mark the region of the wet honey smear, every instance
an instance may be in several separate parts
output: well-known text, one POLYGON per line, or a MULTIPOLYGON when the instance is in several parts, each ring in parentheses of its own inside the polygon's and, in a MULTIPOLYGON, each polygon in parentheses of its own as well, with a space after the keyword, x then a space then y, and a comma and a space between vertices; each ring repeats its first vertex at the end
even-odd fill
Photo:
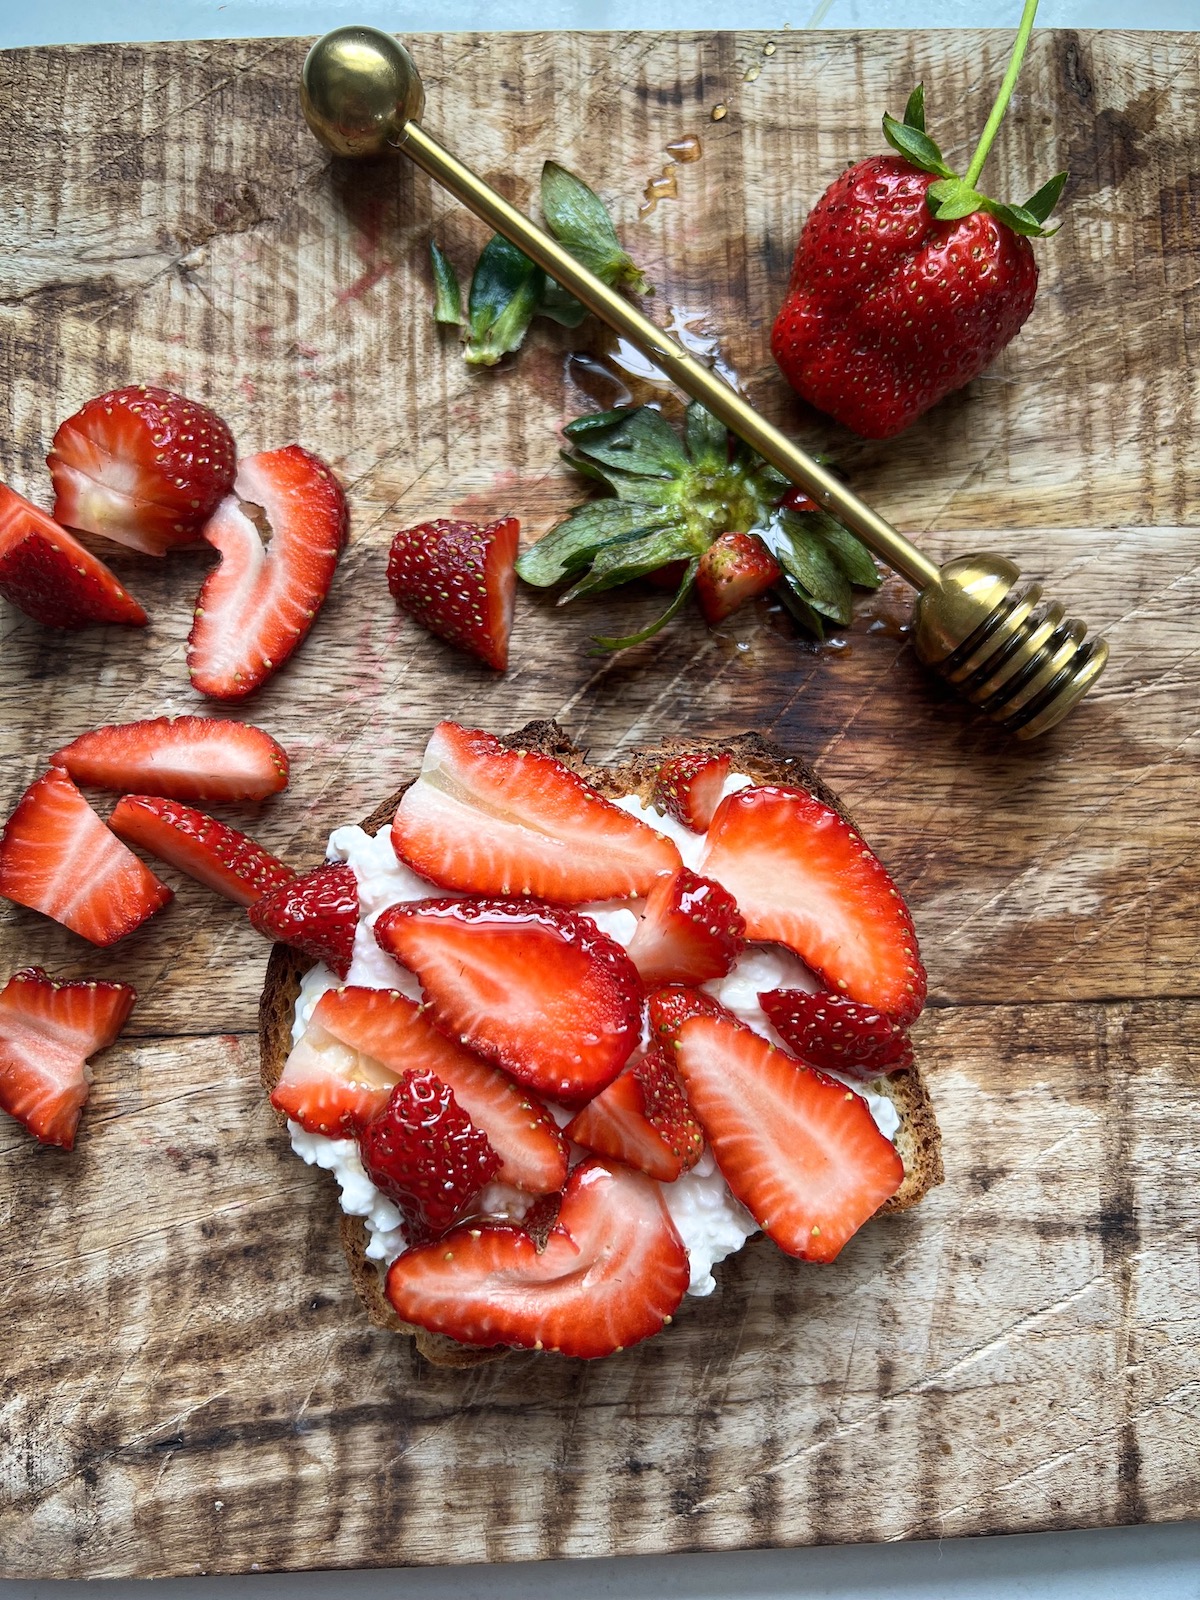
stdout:
POLYGON ((679 166, 693 163, 701 159, 703 152, 702 142, 698 135, 686 134, 668 142, 665 148, 668 158, 659 173, 651 176, 646 182, 638 212, 639 219, 644 219, 655 210, 660 200, 678 198, 677 170, 679 166))

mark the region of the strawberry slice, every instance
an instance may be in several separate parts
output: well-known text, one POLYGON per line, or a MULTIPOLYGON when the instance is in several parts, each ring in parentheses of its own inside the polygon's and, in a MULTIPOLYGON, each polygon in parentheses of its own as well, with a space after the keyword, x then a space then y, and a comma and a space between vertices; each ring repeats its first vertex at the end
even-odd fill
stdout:
POLYGON ((311 1131, 341 1138, 356 1133, 383 1110, 399 1076, 407 1069, 430 1071, 450 1087, 464 1112, 487 1136, 501 1160, 498 1179, 535 1194, 559 1191, 567 1176, 567 1144, 543 1106, 502 1073, 435 1029, 423 1009, 397 991, 350 986, 324 993, 314 1010, 307 1030, 292 1051, 271 1099, 275 1106, 311 1131))
POLYGON ((108 829, 65 772, 54 767, 27 789, 0 836, 0 895, 45 914, 97 945, 109 945, 128 934, 172 899, 172 892, 108 829))
POLYGON ((745 923, 731 895, 720 884, 682 868, 672 876, 660 878, 650 890, 644 914, 627 949, 645 984, 698 983, 726 975, 732 968, 745 943, 745 923))
POLYGON ((704 1150, 703 1131, 692 1115, 677 1075, 661 1046, 655 1045, 640 1062, 623 1073, 573 1119, 564 1130, 567 1138, 597 1154, 621 1161, 662 1182, 673 1181, 697 1162, 704 1150))
POLYGON ((710 624, 719 623, 745 604, 761 595, 782 577, 782 569, 760 538, 747 532, 731 531, 719 536, 702 556, 696 575, 696 591, 702 613, 710 624))
POLYGON ((760 992, 759 1003, 774 1029, 806 1064, 843 1073, 864 1081, 903 1070, 912 1064, 912 1051, 907 1029, 892 1018, 875 1009, 837 995, 788 989, 760 992))
POLYGON ((647 1000, 651 1031, 654 1037, 672 1047, 676 1045, 682 1025, 690 1016, 733 1017, 731 1013, 713 997, 701 990, 679 986, 669 986, 652 992, 647 1000))
POLYGON ((265 937, 290 945, 331 968, 343 980, 349 974, 359 916, 358 885, 353 869, 347 864, 330 864, 287 880, 252 904, 248 914, 253 927, 265 937))
POLYGON ((651 806, 670 815, 693 832, 706 833, 722 797, 722 789, 730 770, 730 756, 723 754, 686 753, 666 760, 659 768, 654 781, 651 797, 651 806))
POLYGON ((504 1345, 590 1359, 612 1354, 660 1331, 678 1308, 690 1278, 687 1256, 658 1187, 642 1174, 591 1159, 576 1167, 567 1183, 559 1215, 540 1251, 528 1230, 503 1223, 460 1226, 435 1243, 405 1252, 391 1265, 386 1282, 387 1295, 401 1320, 474 1346, 504 1345))
POLYGON ((41 1142, 72 1150, 82 1108, 88 1097, 92 1078, 88 1058, 115 1041, 136 1002, 136 991, 131 985, 109 982, 54 980, 36 966, 15 973, 0 994, 0 1107, 19 1121, 41 1142))
POLYGON ((233 494, 223 500, 203 530, 204 538, 220 552, 221 560, 201 585, 188 646, 188 667, 194 687, 213 698, 234 701, 246 697, 279 669, 304 639, 326 597, 347 535, 348 513, 345 495, 330 470, 316 457, 295 444, 240 461, 233 494), (271 534, 266 544, 245 505, 260 511, 271 534))
POLYGON ((733 1019, 695 1016, 681 1026, 675 1059, 688 1096, 729 1187, 763 1229, 788 1254, 813 1261, 831 1262, 859 1227, 899 1188, 905 1173, 896 1148, 878 1130, 863 1099, 842 1085, 803 1065, 733 1019))
POLYGON ((171 800, 142 795, 126 795, 118 802, 108 822, 111 829, 127 842, 136 844, 239 905, 248 906, 283 883, 293 880, 292 870, 243 833, 206 814, 171 800))
POLYGON ((491 734, 444 721, 435 728, 426 750, 420 776, 405 792, 393 820, 392 839, 397 856, 419 875, 440 886, 477 894, 531 895, 566 905, 647 894, 657 876, 676 870, 682 863, 673 843, 603 797, 575 773, 553 758, 531 751, 510 750, 491 734))
POLYGON ((45 627, 76 629, 101 622, 144 627, 148 619, 145 611, 126 591, 113 572, 52 518, 8 487, 0 483, 0 595, 45 627))
POLYGON ((711 825, 701 870, 729 889, 745 919, 747 939, 782 943, 797 953, 831 989, 909 1023, 919 1014, 926 994, 926 975, 920 960, 911 916, 886 870, 843 816, 805 790, 769 786, 746 789, 724 799, 711 825))
POLYGON ((496 670, 506 671, 515 600, 516 568, 520 523, 515 517, 506 517, 482 528, 470 522, 438 520, 397 532, 391 545, 387 573, 389 588, 397 604, 432 634, 474 655, 496 670))
POLYGON ((219 802, 259 801, 288 787, 289 761, 281 746, 262 730, 238 721, 183 715, 101 727, 85 733, 56 752, 51 760, 68 771, 76 783, 121 792, 135 790, 184 801, 219 802))
POLYGON ((205 521, 232 487, 236 458, 233 438, 226 424, 211 409, 166 389, 139 385, 114 390, 89 401, 58 428, 47 460, 56 494, 56 520, 160 557, 169 549, 196 540, 205 521))
POLYGON ((554 1099, 579 1102, 595 1096, 614 1079, 640 1039, 641 984, 626 952, 587 917, 529 900, 436 899, 393 905, 376 921, 375 936, 383 949, 419 976, 436 1026, 505 1069, 520 1082, 554 1099))

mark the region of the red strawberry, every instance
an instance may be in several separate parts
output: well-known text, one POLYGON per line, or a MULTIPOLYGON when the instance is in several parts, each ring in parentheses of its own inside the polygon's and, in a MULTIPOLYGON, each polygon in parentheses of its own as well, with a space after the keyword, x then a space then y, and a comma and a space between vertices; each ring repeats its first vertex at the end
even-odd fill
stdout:
POLYGON ((687 753, 667 759, 660 767, 656 775, 651 796, 651 806, 666 812, 693 832, 706 832, 722 796, 722 789, 730 770, 730 757, 724 754, 687 753))
POLYGON ((730 891, 744 916, 748 940, 782 943, 795 951, 830 988, 893 1015, 900 1023, 912 1022, 923 1005, 927 986, 910 914, 885 869, 845 818, 807 791, 771 786, 747 789, 726 798, 712 822, 702 869, 730 891))
POLYGON ((357 880, 351 866, 333 863, 289 879, 250 905, 249 918, 255 929, 266 937, 289 945, 329 966, 344 980, 350 968, 359 914, 357 880))
POLYGON ((460 1218, 480 1189, 496 1175, 501 1163, 486 1134, 476 1127, 458 1104, 452 1090, 432 1072, 408 1070, 400 1077, 382 1113, 359 1134, 360 1157, 369 1179, 402 1211, 407 1237, 413 1243, 442 1234, 460 1218))
POLYGON ((82 735, 56 752, 52 763, 65 768, 77 783, 122 792, 138 790, 169 798, 210 803, 261 800, 288 787, 289 767, 287 755, 270 735, 245 723, 195 716, 180 716, 103 726, 82 735))
POLYGON ((641 984, 628 955, 587 917, 529 900, 437 899, 393 905, 379 916, 374 930, 381 948, 418 975, 437 1026, 506 1070, 520 1082, 551 1098, 577 1102, 593 1097, 616 1076, 639 1040, 641 1017, 641 984))
POLYGON ((803 1065, 734 1020, 696 1016, 683 1023, 675 1058, 692 1106, 703 1127, 720 1170, 734 1193, 764 1230, 788 1254, 815 1261, 832 1261, 857 1229, 899 1188, 905 1173, 896 1149, 878 1130, 863 1099, 844 1086, 803 1065))
POLYGON ((820 510, 818 503, 810 496, 798 488, 793 487, 782 496, 779 502, 779 508, 797 513, 806 513, 815 512, 820 510))
POLYGON ((566 1137, 596 1153, 623 1162, 661 1181, 672 1181, 694 1165, 704 1150, 703 1132, 693 1116, 674 1069, 661 1046, 655 1045, 640 1062, 623 1073, 575 1117, 565 1130, 566 1137))
POLYGON ((464 1112, 487 1136, 502 1162, 497 1178, 535 1194, 560 1190, 567 1174, 567 1148, 561 1133, 542 1106, 503 1074, 434 1029, 423 1009, 397 991, 352 986, 325 992, 315 1008, 305 1034, 293 1050, 271 1100, 277 1107, 312 1131, 343 1137, 357 1131, 382 1110, 401 1072, 410 1069, 432 1072, 450 1087, 464 1112))
POLYGON ((719 884, 683 868, 669 877, 660 878, 651 889, 644 912, 627 951, 647 986, 676 982, 698 983, 727 974, 745 945, 745 923, 731 894, 719 884))
POLYGON ((437 520, 397 532, 390 548, 387 575, 389 587, 397 604, 432 634, 474 655, 498 671, 506 671, 515 597, 515 571, 520 523, 509 516, 483 527, 468 522, 437 520))
POLYGON ((696 591, 702 613, 710 624, 719 623, 745 604, 764 593, 782 577, 782 569, 761 540, 754 534, 731 530, 719 536, 702 555, 696 577, 696 591))
POLYGON ((445 721, 436 727, 427 747, 419 779, 406 790, 393 820, 392 839, 397 856, 421 876, 441 886, 476 894, 530 895, 565 904, 645 895, 658 875, 676 870, 682 863, 672 842, 607 800, 561 762, 536 752, 510 750, 492 735, 445 721))
POLYGON ((248 906, 295 876, 292 870, 243 833, 206 814, 171 800, 142 795, 126 795, 119 801, 108 822, 113 831, 128 842, 136 844, 239 905, 248 906))
POLYGON ((865 1081, 878 1076, 897 1072, 911 1065, 912 1052, 906 1028, 881 1011, 835 994, 783 989, 760 993, 758 998, 763 1011, 778 1034, 806 1064, 843 1073, 865 1081))
POLYGON ((651 1031, 658 1040, 673 1047, 677 1041, 682 1024, 694 1015, 732 1018, 732 1014, 717 1000, 702 990, 674 985, 656 990, 649 995, 647 1002, 651 1031))
POLYGON ((158 556, 170 548, 196 540, 205 521, 232 487, 236 460, 234 441, 226 424, 209 408, 165 389, 138 385, 112 391, 90 401, 58 427, 48 460, 56 495, 54 514, 58 521, 158 556))
POLYGON ((240 461, 233 494, 223 500, 202 533, 219 552, 222 560, 207 576, 200 591, 188 644, 188 666, 193 684, 201 692, 221 700, 241 700, 273 675, 304 639, 326 597, 347 535, 348 513, 344 493, 328 468, 316 457, 295 444, 240 461), (267 544, 243 504, 260 507, 271 535, 267 544))
POLYGON ((64 771, 54 767, 26 791, 0 836, 0 895, 46 914, 97 945, 110 945, 125 936, 172 899, 172 893, 102 822, 64 771))
POLYGON ((72 1150, 82 1108, 88 1097, 92 1076, 87 1059, 115 1041, 136 1002, 136 990, 128 984, 87 981, 56 981, 37 967, 16 972, 0 994, 0 1107, 21 1122, 39 1141, 72 1150))
POLYGON ((392 1264, 385 1283, 389 1299, 401 1320, 471 1345, 547 1350, 570 1357, 597 1358, 618 1352, 661 1330, 677 1309, 689 1282, 688 1257, 665 1207, 661 1189, 639 1173, 591 1159, 575 1168, 566 1186, 559 1215, 540 1251, 527 1230, 503 1223, 461 1226, 435 1243, 405 1252, 392 1264))
POLYGON ((43 626, 76 629, 100 622, 143 626, 148 620, 144 609, 130 596, 110 569, 48 515, 4 485, 0 484, 0 594, 43 626))

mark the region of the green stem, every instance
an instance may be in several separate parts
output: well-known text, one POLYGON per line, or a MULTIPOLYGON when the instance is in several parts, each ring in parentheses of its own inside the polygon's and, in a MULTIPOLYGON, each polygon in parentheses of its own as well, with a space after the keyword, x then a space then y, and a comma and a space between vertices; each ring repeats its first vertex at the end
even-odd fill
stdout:
POLYGON ((964 181, 971 189, 976 186, 997 131, 1008 107, 1020 70, 1025 52, 1033 27, 1038 0, 1026 0, 1012 55, 998 95, 966 172, 964 181))

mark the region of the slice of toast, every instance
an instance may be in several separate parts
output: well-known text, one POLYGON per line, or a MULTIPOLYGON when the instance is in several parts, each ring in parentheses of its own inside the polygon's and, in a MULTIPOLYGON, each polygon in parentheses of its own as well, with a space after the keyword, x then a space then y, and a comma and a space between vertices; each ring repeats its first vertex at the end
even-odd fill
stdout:
MULTIPOLYGON (((599 792, 612 799, 631 794, 648 804, 658 767, 670 756, 703 750, 730 755, 732 769, 762 783, 802 785, 850 820, 838 799, 800 760, 752 732, 727 741, 671 739, 609 767, 592 766, 554 721, 534 721, 501 742, 512 748, 535 750, 559 760, 585 777, 599 792)), ((901 1118, 895 1141, 906 1171, 901 1188, 881 1207, 881 1213, 900 1211, 915 1205, 929 1189, 943 1182, 940 1136, 930 1097, 917 1065, 872 1085, 892 1100, 901 1118)), ((355 1287, 374 1324, 412 1335, 421 1354, 438 1366, 465 1367, 497 1359, 508 1353, 507 1348, 479 1349, 404 1323, 397 1317, 384 1293, 382 1271, 366 1254, 367 1234, 362 1218, 341 1215, 340 1237, 355 1287)), ((282 944, 275 944, 269 961, 260 1006, 261 1077, 268 1095, 276 1086, 291 1048, 292 1019, 303 976, 314 963, 310 958, 282 944)), ((371 836, 390 823, 406 785, 382 802, 361 825, 371 836)))

